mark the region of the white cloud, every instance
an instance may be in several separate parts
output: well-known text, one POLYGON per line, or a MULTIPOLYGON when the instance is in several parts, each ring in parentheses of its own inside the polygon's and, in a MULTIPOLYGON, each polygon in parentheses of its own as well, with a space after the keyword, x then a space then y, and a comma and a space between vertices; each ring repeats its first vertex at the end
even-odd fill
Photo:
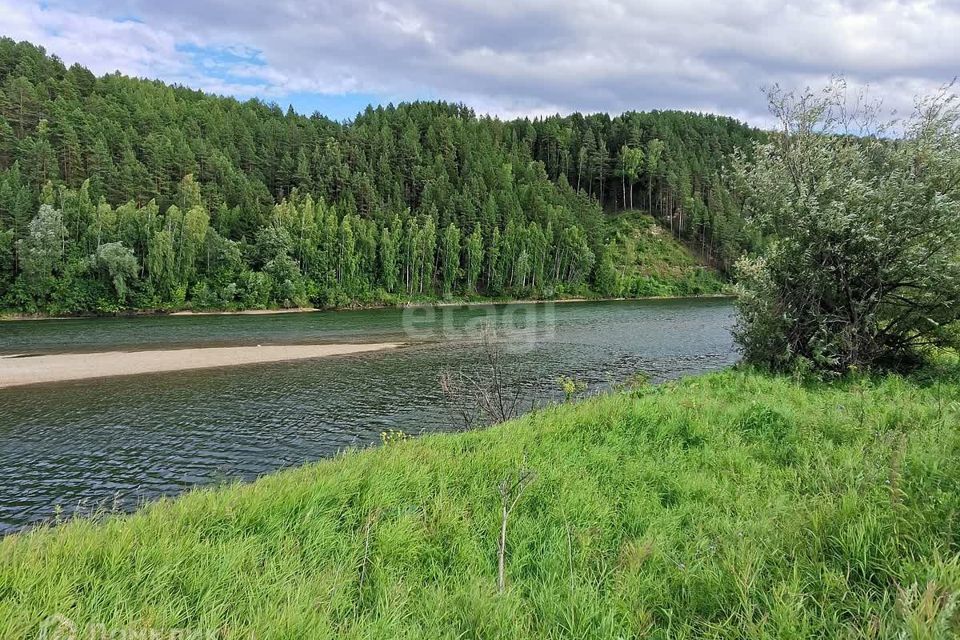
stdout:
POLYGON ((831 73, 845 73, 852 84, 870 83, 873 95, 902 110, 910 107, 913 94, 931 91, 956 74, 960 51, 960 7, 949 1, 812 0, 807 2, 688 0, 486 0, 359 0, 355 2, 251 0, 239 4, 221 0, 128 0, 52 1, 48 9, 15 0, 0 0, 3 34, 40 43, 69 62, 78 61, 99 73, 115 69, 244 96, 255 92, 267 98, 298 92, 340 93, 355 92, 411 98, 424 95, 466 102, 479 110, 506 116, 574 111, 682 108, 720 112, 764 123, 764 102, 758 88, 777 82, 786 86, 824 83, 831 73), (179 44, 233 54, 233 62, 203 64, 179 44), (96 16, 135 16, 143 22, 118 21, 96 16))
POLYGON ((0 33, 18 40, 27 40, 45 46, 50 53, 57 54, 68 63, 78 62, 99 74, 120 70, 132 75, 181 74, 188 70, 187 61, 176 51, 176 40, 170 33, 133 21, 117 21, 57 8, 43 9, 38 5, 10 0, 0 0, 0 12, 4 17, 0 33))

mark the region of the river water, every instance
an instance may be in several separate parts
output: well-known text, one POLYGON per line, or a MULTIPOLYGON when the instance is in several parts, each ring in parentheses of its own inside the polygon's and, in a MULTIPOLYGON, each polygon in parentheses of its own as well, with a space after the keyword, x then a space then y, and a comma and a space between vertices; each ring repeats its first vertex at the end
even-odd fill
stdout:
POLYGON ((556 379, 563 374, 585 382, 593 393, 643 371, 657 381, 727 367, 737 359, 730 331, 735 317, 731 301, 721 299, 490 305, 263 315, 147 317, 0 322, 0 355, 245 345, 402 341, 409 345, 397 350, 301 361, 110 378, 0 389, 0 533, 8 533, 54 517, 113 508, 128 510, 149 499, 176 494, 196 485, 253 479, 262 474, 378 442, 380 433, 389 427, 410 433, 451 430, 461 426, 441 391, 437 378, 443 369, 473 370, 484 356, 480 326, 494 327, 509 371, 527 399, 546 403, 560 396, 556 379))

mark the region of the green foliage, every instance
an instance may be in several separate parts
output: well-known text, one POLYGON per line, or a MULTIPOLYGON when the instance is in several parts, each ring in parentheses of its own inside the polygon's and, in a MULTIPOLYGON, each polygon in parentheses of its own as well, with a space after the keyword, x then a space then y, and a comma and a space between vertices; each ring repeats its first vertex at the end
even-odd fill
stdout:
POLYGON ((465 285, 468 293, 472 293, 476 291, 477 285, 480 280, 484 254, 483 247, 483 240, 479 223, 474 226, 473 232, 467 239, 465 247, 466 281, 465 285))
POLYGON ((517 136, 543 165, 548 176, 562 187, 572 185, 577 192, 597 201, 608 211, 641 208, 657 218, 674 236, 686 242, 705 261, 727 271, 741 254, 755 245, 757 238, 745 229, 738 205, 721 176, 725 161, 736 150, 748 151, 754 142, 765 140, 765 134, 729 118, 671 111, 648 113, 627 112, 615 118, 605 114, 558 116, 512 123, 517 136), (610 148, 620 150, 612 158, 610 148))
MULTIPOLYGON (((303 116, 254 100, 245 102, 114 74, 97 78, 81 67, 68 68, 36 46, 0 37, 0 234, 12 233, 12 261, 0 250, 0 307, 14 310, 76 312, 101 309, 104 295, 121 307, 328 305, 455 295, 509 297, 585 293, 596 287, 605 247, 608 226, 602 209, 626 182, 643 185, 650 135, 671 143, 662 166, 683 167, 697 200, 716 190, 707 186, 721 156, 754 134, 734 121, 684 114, 628 114, 612 121, 604 116, 505 122, 477 116, 465 106, 422 102, 367 109, 347 124, 303 116), (120 297, 91 260, 100 246, 119 242, 131 250, 140 268, 135 283, 120 297), (27 235, 41 203, 62 213, 61 255, 42 257, 27 235), (590 137, 582 188, 573 189, 575 148, 590 137), (624 172, 615 170, 611 149, 622 151, 624 172), (60 272, 72 274, 70 280, 51 281, 60 272), (33 253, 23 259, 20 247, 33 253)), ((710 196, 704 224, 730 202, 710 196)), ((672 183, 657 174, 657 192, 672 203, 672 183)), ((724 266, 711 256, 720 240, 699 247, 704 260, 724 266)), ((688 223, 679 237, 693 240, 688 223)), ((668 283, 686 275, 663 276, 668 283)))
POLYGON ((168 300, 172 298, 176 283, 175 253, 173 237, 168 230, 159 230, 154 232, 148 243, 148 268, 150 280, 154 290, 160 295, 161 299, 168 300))
POLYGON ((956 638, 960 630, 956 613, 960 591, 960 546, 955 528, 960 505, 960 371, 945 363, 938 373, 809 384, 737 370, 548 408, 494 428, 454 435, 386 436, 387 445, 265 477, 252 484, 196 490, 177 499, 150 504, 133 516, 74 521, 0 539, 0 637, 37 637, 41 621, 57 611, 78 623, 149 633, 184 627, 228 638, 374 637, 625 638, 956 638), (510 514, 505 551, 506 591, 497 594, 497 558, 503 504, 497 483, 521 466, 537 474, 510 514))
POLYGON ((714 271, 703 267, 690 249, 677 242, 648 215, 635 212, 627 212, 611 218, 609 222, 608 241, 596 275, 598 290, 609 295, 629 297, 650 297, 719 294, 727 288, 714 271))
POLYGON ((119 242, 105 243, 96 249, 96 264, 104 272, 112 285, 116 294, 117 304, 124 305, 127 299, 131 284, 136 280, 139 272, 138 264, 132 250, 119 242))
POLYGON ((461 250, 460 241, 460 231, 452 222, 447 228, 444 234, 441 254, 442 264, 441 268, 442 288, 444 295, 448 296, 452 293, 454 285, 459 279, 461 274, 460 263, 460 254, 461 250))
POLYGON ((398 429, 388 429, 380 433, 380 440, 383 445, 388 445, 403 442, 409 438, 408 434, 398 429))
POLYGON ((24 285, 34 300, 41 304, 45 301, 53 287, 53 278, 55 273, 62 265, 64 257, 66 238, 66 230, 64 226, 62 212, 47 204, 42 204, 37 215, 28 225, 25 236, 18 241, 18 256, 24 285))
POLYGON ((608 246, 604 251, 600 263, 597 268, 596 283, 597 290, 601 295, 609 297, 619 296, 621 292, 621 284, 614 260, 614 249, 608 246))
POLYGON ((0 299, 6 296, 12 283, 14 272, 15 274, 15 254, 14 250, 15 244, 14 234, 13 230, 0 230, 0 299))
POLYGON ((817 369, 843 372, 853 367, 887 366, 915 362, 921 350, 952 343, 948 327, 960 317, 960 125, 960 108, 955 96, 948 94, 924 101, 914 118, 896 123, 897 131, 880 128, 878 136, 838 135, 838 131, 853 130, 856 116, 872 120, 873 112, 851 114, 845 107, 845 87, 839 82, 820 94, 784 95, 776 91, 771 94, 772 111, 781 118, 781 125, 768 143, 756 147, 752 159, 739 156, 733 168, 750 222, 770 239, 762 255, 738 262, 741 321, 736 335, 748 360, 785 370, 804 360, 817 369))
POLYGON ((640 371, 631 376, 623 382, 616 385, 619 390, 639 391, 648 388, 651 383, 651 376, 648 372, 640 371))
POLYGON ((578 396, 586 392, 587 388, 587 384, 584 382, 568 376, 563 376, 557 379, 557 383, 564 394, 565 401, 569 402, 573 400, 578 396))

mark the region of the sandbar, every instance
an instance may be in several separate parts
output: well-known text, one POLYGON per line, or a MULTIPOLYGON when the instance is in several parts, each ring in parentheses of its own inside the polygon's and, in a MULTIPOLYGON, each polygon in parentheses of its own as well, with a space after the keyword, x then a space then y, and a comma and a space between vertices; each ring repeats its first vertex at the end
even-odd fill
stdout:
POLYGON ((306 359, 369 352, 399 347, 402 343, 368 343, 364 344, 279 345, 197 348, 137 351, 122 351, 4 356, 0 357, 0 388, 25 385, 138 374, 167 372, 306 359))

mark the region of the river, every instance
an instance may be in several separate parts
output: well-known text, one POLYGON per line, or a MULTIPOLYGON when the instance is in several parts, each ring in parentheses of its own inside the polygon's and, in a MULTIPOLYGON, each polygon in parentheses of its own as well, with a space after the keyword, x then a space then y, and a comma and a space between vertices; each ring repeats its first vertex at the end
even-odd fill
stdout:
POLYGON ((460 424, 439 388, 438 375, 444 369, 473 369, 483 356, 479 326, 496 326, 509 368, 527 399, 547 403, 561 396, 556 380, 561 374, 584 381, 591 392, 601 391, 641 370, 657 381, 726 367, 738 359, 730 333, 734 318, 732 302, 724 299, 676 300, 434 307, 263 315, 169 316, 0 322, 0 356, 218 346, 402 341, 408 345, 396 350, 310 360, 77 381, 0 389, 0 533, 9 533, 55 517, 106 509, 129 510, 147 500, 176 494, 197 485, 251 480, 262 474, 378 442, 380 433, 389 428, 415 433, 456 429, 460 424))

